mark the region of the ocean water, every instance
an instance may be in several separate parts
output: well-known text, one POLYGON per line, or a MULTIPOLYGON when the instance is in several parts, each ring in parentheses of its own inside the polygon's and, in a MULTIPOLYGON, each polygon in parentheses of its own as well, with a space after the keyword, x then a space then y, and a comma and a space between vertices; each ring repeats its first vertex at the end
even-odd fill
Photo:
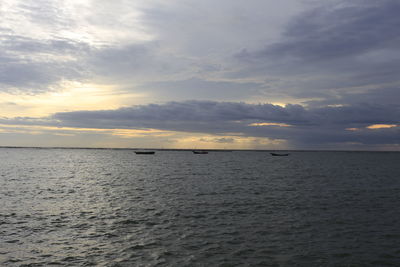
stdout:
POLYGON ((188 151, 157 151, 155 155, 137 155, 131 150, 59 149, 16 149, 0 148, 0 266, 400 266, 400 153, 366 152, 292 152, 289 157, 272 157, 266 152, 212 152, 207 155, 195 155, 188 151))

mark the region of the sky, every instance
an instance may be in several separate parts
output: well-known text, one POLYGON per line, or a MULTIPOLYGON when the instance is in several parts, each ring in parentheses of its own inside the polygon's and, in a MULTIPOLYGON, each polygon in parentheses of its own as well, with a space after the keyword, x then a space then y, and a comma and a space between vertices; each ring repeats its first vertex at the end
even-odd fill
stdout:
POLYGON ((308 0, 201 0, 145 0, 1 0, 0 5, 0 146, 28 146, 220 149, 273 149, 400 150, 400 4, 399 0, 328 0, 324 1, 308 0))

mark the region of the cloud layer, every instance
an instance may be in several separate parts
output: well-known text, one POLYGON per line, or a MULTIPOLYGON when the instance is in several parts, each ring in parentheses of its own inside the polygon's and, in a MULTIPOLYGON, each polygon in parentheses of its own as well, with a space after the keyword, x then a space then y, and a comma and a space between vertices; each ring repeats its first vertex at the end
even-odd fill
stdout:
MULTIPOLYGON (((370 129, 368 125, 399 125, 400 79, 398 73, 400 66, 400 39, 398 32, 400 25, 400 3, 395 0, 318 1, 302 0, 233 2, 229 0, 213 1, 190 1, 176 0, 166 1, 46 0, 4 0, 0 7, 0 92, 1 96, 42 96, 52 92, 76 92, 81 88, 96 86, 107 89, 109 95, 125 94, 137 99, 131 103, 120 101, 118 109, 99 107, 97 111, 75 111, 65 108, 46 118, 38 119, 24 119, 30 115, 23 112, 17 101, 3 98, 2 103, 13 104, 14 118, 3 118, 3 123, 57 125, 64 127, 133 128, 150 128, 173 131, 222 135, 233 133, 244 136, 287 140, 293 147, 322 146, 335 143, 348 143, 398 145, 398 127, 370 129), (289 104, 284 107, 267 103, 289 104)), ((44 108, 39 105, 50 101, 33 101, 28 110, 44 108)), ((220 137, 220 143, 227 143, 233 137, 220 137)), ((79 106, 83 110, 89 109, 90 101, 79 106)))
MULTIPOLYGON (((394 14, 400 11, 400 2, 391 0, 379 1, 355 1, 323 6, 308 10, 297 16, 286 26, 282 39, 259 50, 250 50, 244 49, 235 56, 245 67, 235 75, 251 76, 251 75, 276 77, 279 81, 272 90, 280 90, 287 94, 300 98, 316 98, 308 104, 347 104, 361 102, 373 102, 375 99, 368 99, 372 95, 389 94, 395 97, 399 97, 399 89, 394 92, 393 87, 397 89, 400 83, 396 70, 400 68, 400 59, 398 51, 400 40, 397 31, 400 24, 400 18, 394 14)), ((388 98, 384 100, 393 103, 388 98)))
MULTIPOLYGON (((396 147, 400 140, 400 110, 398 106, 363 105, 334 107, 305 108, 300 105, 287 105, 283 107, 270 104, 251 104, 232 102, 198 101, 188 101, 184 102, 171 102, 164 104, 151 104, 113 110, 65 112, 55 114, 48 118, 37 119, 33 118, 25 118, 1 120, 3 124, 24 125, 43 125, 61 127, 104 129, 155 129, 167 131, 197 133, 223 136, 252 137, 267 138, 271 140, 285 140, 292 148, 325 148, 326 146, 351 144, 366 145, 383 145, 396 147)), ((228 143, 234 139, 221 137, 218 141, 228 143)))

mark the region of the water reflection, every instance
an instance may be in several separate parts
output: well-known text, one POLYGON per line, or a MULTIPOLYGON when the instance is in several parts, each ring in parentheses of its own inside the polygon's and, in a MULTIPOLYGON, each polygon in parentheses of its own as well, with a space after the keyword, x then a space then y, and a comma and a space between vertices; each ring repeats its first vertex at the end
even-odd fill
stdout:
POLYGON ((288 157, 272 157, 267 153, 246 152, 214 153, 199 157, 191 152, 172 152, 160 151, 149 157, 140 156, 129 150, 10 149, 0 149, 0 195, 2 205, 0 209, 1 236, 4 240, 0 249, 0 264, 7 266, 28 264, 47 265, 103 265, 118 264, 122 266, 143 265, 190 266, 217 265, 271 266, 275 264, 284 266, 359 265, 381 265, 395 263, 399 260, 396 241, 400 235, 397 225, 400 190, 398 153, 380 153, 294 152, 288 157))

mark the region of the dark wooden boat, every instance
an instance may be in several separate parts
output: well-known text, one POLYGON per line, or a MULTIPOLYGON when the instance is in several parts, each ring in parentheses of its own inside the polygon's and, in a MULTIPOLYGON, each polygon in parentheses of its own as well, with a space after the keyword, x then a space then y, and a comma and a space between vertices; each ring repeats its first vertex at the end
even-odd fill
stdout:
POLYGON ((191 152, 195 153, 193 154, 208 154, 208 151, 200 151, 196 150, 198 151, 195 150, 191 152))
POLYGON ((290 154, 288 153, 269 153, 273 156, 287 156, 290 154))
POLYGON ((137 154, 150 155, 155 154, 155 151, 135 151, 135 154, 137 154))

